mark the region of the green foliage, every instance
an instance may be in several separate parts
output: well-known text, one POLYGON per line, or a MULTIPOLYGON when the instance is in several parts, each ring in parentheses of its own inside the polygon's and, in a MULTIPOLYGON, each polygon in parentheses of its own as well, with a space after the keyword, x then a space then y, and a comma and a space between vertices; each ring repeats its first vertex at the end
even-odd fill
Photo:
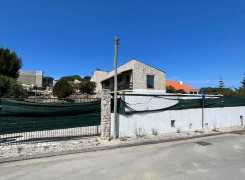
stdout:
POLYGON ((204 87, 200 89, 199 93, 200 95, 203 90, 207 93, 206 94, 214 95, 218 95, 219 93, 219 88, 208 87, 204 87))
POLYGON ((171 86, 166 86, 166 92, 169 93, 176 93, 176 91, 174 87, 170 85, 171 86))
POLYGON ((226 97, 237 96, 245 96, 245 90, 241 88, 237 89, 235 88, 231 89, 233 88, 223 88, 221 92, 220 88, 204 87, 200 89, 200 93, 201 92, 204 90, 205 90, 207 94, 214 95, 222 94, 222 95, 226 97))
POLYGON ((242 81, 240 81, 241 83, 241 87, 237 89, 237 96, 245 96, 245 74, 244 72, 244 77, 242 81))
POLYGON ((80 81, 83 80, 79 75, 73 75, 69 76, 65 76, 60 79, 64 80, 68 82, 69 81, 74 81, 76 79, 80 81))
POLYGON ((186 94, 186 92, 182 89, 176 90, 173 86, 169 85, 171 86, 166 86, 166 92, 169 93, 177 93, 186 94))
POLYGON ((84 76, 83 79, 84 80, 90 81, 91 80, 91 76, 84 76))
POLYGON ((240 87, 242 88, 237 89, 237 96, 245 96, 245 88, 244 88, 240 87))
POLYGON ((242 81, 241 82, 242 86, 241 84, 241 89, 245 89, 245 74, 244 72, 244 77, 242 81))
POLYGON ((222 90, 225 86, 222 78, 220 78, 219 83, 219 87, 221 93, 222 91, 222 90))
POLYGON ((234 90, 230 88, 223 88, 222 91, 222 95, 226 97, 234 96, 238 95, 237 94, 236 90, 234 90))
POLYGON ((0 75, 3 75, 11 77, 17 79, 19 75, 19 70, 22 66, 22 61, 13 50, 12 52, 7 48, 0 48, 0 75))
POLYGON ((66 80, 67 79, 62 79, 62 78, 54 85, 53 90, 53 94, 58 97, 61 98, 66 98, 66 97, 71 95, 73 91, 73 90, 69 84, 66 80))
POLYGON ((79 88, 81 93, 89 94, 93 94, 96 87, 96 83, 94 82, 89 81, 85 79, 84 81, 83 79, 79 85, 79 88))
POLYGON ((57 82, 53 88, 53 93, 54 95, 59 97, 63 97, 63 98, 71 95, 75 90, 79 89, 81 93, 86 94, 93 94, 96 87, 96 83, 90 81, 91 77, 90 76, 86 76, 83 78, 82 78, 78 75, 73 75, 71 76, 67 76, 63 77, 57 82), (75 80, 79 80, 81 82, 76 84, 72 82, 75 80))
POLYGON ((13 98, 26 97, 27 95, 26 91, 23 88, 17 81, 17 80, 11 77, 6 76, 2 75, 0 75, 0 97, 11 98, 13 98))
POLYGON ((185 94, 187 93, 182 89, 180 89, 176 91, 176 93, 185 94))

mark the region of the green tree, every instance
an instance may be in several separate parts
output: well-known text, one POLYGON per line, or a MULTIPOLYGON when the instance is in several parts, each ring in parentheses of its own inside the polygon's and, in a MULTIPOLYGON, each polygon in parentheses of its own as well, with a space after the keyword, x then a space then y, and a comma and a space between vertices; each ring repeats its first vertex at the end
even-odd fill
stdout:
POLYGON ((245 89, 245 74, 244 72, 244 77, 242 81, 241 82, 241 88, 244 89, 245 89))
POLYGON ((79 83, 79 88, 81 93, 89 94, 93 94, 96 87, 96 84, 97 83, 93 82, 86 80, 82 80, 80 84, 79 83))
POLYGON ((60 79, 64 80, 68 82, 69 81, 74 81, 76 79, 80 81, 83 80, 79 75, 73 75, 69 76, 65 76, 60 79))
POLYGON ((208 94, 213 95, 218 95, 219 93, 219 88, 207 87, 202 87, 199 92, 200 95, 203 90, 208 94))
POLYGON ((26 91, 23 88, 17 81, 17 80, 11 77, 6 76, 2 75, 0 75, 0 97, 11 98, 13 98, 26 97, 27 95, 26 91))
POLYGON ((13 51, 11 51, 7 48, 0 48, 0 75, 4 75, 9 77, 16 78, 14 79, 18 78, 19 74, 19 70, 22 66, 22 59, 18 57, 16 53, 13 51))
POLYGON ((91 80, 91 76, 84 76, 83 79, 84 80, 90 81, 91 80))
POLYGON ((183 89, 178 89, 176 92, 176 93, 187 94, 183 89))
POLYGON ((218 88, 219 88, 218 92, 220 93, 218 94, 223 94, 225 86, 222 78, 220 78, 218 88))
POLYGON ((166 93, 176 93, 174 94, 178 93, 185 94, 187 93, 182 89, 180 89, 176 90, 173 86, 169 85, 171 86, 166 86, 166 93))
POLYGON ((73 89, 72 88, 66 80, 67 79, 61 79, 54 85, 53 90, 53 94, 58 97, 61 98, 65 98, 69 96, 73 93, 73 89))
POLYGON ((74 91, 79 89, 81 93, 88 94, 93 94, 96 87, 96 83, 90 81, 91 77, 90 76, 86 76, 83 78, 82 78, 78 75, 73 75, 71 76, 65 76, 60 79, 55 85, 53 88, 53 93, 54 95, 59 97, 63 97, 63 98, 71 95, 74 91), (75 80, 79 80, 80 82, 81 83, 76 83, 72 82, 75 80))
POLYGON ((237 92, 237 96, 245 96, 245 74, 244 72, 244 77, 242 81, 240 81, 241 83, 241 87, 237 89, 236 88, 237 92))
POLYGON ((176 93, 176 90, 173 86, 169 85, 171 86, 166 86, 166 93, 176 93))
POLYGON ((223 94, 222 95, 227 97, 228 96, 236 96, 237 94, 236 89, 234 90, 230 88, 224 88, 223 90, 223 94))

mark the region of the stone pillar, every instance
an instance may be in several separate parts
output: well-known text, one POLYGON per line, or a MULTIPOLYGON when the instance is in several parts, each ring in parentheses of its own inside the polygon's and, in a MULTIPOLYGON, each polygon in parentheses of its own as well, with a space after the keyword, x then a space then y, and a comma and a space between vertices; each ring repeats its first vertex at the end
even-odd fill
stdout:
POLYGON ((111 95, 109 90, 102 90, 101 99, 101 139, 108 140, 109 140, 110 136, 111 126, 111 95))

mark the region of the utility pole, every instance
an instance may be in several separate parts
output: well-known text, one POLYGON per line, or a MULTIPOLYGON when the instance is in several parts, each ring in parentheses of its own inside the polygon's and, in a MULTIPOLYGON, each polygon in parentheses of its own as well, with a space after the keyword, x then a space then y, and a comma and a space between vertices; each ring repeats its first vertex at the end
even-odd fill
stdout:
POLYGON ((119 40, 117 36, 115 36, 114 41, 114 74, 115 72, 114 77, 114 120, 112 122, 112 131, 113 139, 116 139, 117 137, 117 64, 118 54, 118 50, 119 40))
POLYGON ((202 129, 204 129, 204 112, 205 102, 206 92, 203 90, 201 94, 202 98, 201 101, 202 99, 202 129))
POLYGON ((205 101, 206 100, 202 99, 202 129, 204 129, 204 111, 205 101))

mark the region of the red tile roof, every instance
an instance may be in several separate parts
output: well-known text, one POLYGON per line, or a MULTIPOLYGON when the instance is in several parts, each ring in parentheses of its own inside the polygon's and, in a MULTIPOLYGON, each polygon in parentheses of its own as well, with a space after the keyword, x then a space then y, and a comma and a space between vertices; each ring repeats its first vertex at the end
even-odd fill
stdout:
POLYGON ((166 86, 171 86, 175 88, 177 90, 182 89, 186 91, 191 90, 198 90, 198 88, 193 87, 186 84, 184 84, 180 81, 181 82, 170 80, 166 80, 166 86))

